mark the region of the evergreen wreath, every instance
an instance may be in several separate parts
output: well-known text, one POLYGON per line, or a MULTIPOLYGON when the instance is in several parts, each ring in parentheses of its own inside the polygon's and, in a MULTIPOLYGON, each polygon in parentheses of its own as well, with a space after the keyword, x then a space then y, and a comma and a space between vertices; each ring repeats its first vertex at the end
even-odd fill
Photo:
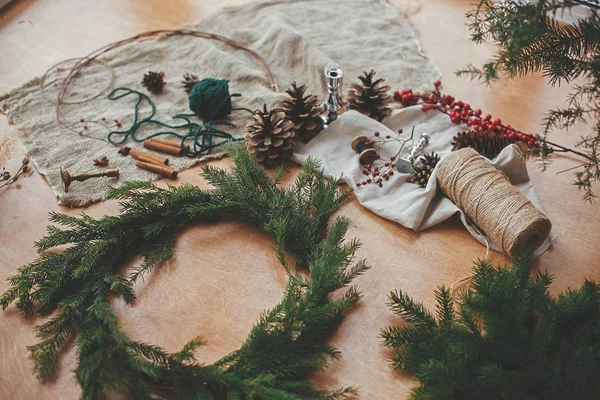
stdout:
POLYGON ((121 214, 97 219, 84 215, 78 217, 55 213, 51 214, 50 221, 67 227, 48 226, 48 235, 35 243, 42 254, 39 259, 20 268, 18 273, 9 279, 11 286, 0 298, 3 309, 14 302, 26 317, 56 315, 35 328, 42 341, 29 347, 37 375, 42 381, 50 378, 55 371, 61 350, 69 337, 74 337, 78 361, 75 373, 84 399, 101 399, 114 392, 126 392, 136 399, 151 399, 149 386, 155 385, 173 390, 180 399, 334 399, 357 393, 353 387, 330 391, 318 391, 305 379, 308 374, 326 368, 328 360, 341 356, 338 350, 326 344, 326 340, 342 321, 345 314, 362 296, 354 285, 333 301, 330 296, 369 268, 364 260, 350 267, 359 243, 355 240, 343 243, 350 220, 339 216, 329 227, 329 220, 349 193, 338 190, 339 180, 325 177, 316 161, 310 159, 289 188, 279 188, 285 170, 280 167, 273 178, 250 157, 245 148, 238 145, 228 148, 235 164, 231 172, 205 165, 201 174, 215 189, 203 190, 187 183, 162 189, 149 182, 130 182, 109 190, 109 198, 120 200, 121 214), (136 300, 133 283, 173 256, 177 227, 183 224, 212 222, 224 219, 245 221, 273 237, 278 258, 287 270, 289 278, 281 303, 262 315, 241 347, 211 365, 203 365, 194 360, 194 351, 204 343, 201 338, 193 339, 177 353, 169 354, 157 346, 132 340, 122 328, 119 319, 107 302, 110 295, 120 296, 130 305, 136 300), (299 266, 308 266, 310 278, 295 273, 286 260, 286 253, 292 256, 299 266), (139 253, 145 260, 128 272, 122 272, 124 265, 139 253), (68 244, 67 249, 47 251, 68 244))
POLYGON ((546 272, 540 272, 530 277, 531 257, 517 257, 512 268, 499 266, 495 267, 483 260, 476 263, 471 285, 461 294, 455 311, 451 290, 441 287, 436 292, 437 305, 435 315, 400 290, 389 294, 389 306, 397 314, 403 317, 410 325, 387 327, 381 334, 385 345, 394 349, 392 364, 398 370, 414 373, 421 384, 412 391, 413 399, 532 399, 597 399, 600 385, 600 286, 587 280, 579 290, 569 290, 556 298, 549 295, 548 288, 553 278, 546 272))

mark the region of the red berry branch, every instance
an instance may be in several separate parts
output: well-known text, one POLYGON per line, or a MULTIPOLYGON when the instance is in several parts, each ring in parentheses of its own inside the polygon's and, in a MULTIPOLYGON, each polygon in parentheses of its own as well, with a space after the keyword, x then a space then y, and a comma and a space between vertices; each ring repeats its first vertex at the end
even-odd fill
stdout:
POLYGON ((399 102, 404 106, 421 105, 423 111, 437 110, 445 114, 449 115, 451 122, 455 124, 465 124, 476 131, 492 131, 504 135, 512 143, 519 141, 523 142, 530 148, 535 148, 539 146, 539 137, 519 131, 509 125, 504 125, 500 119, 493 119, 492 115, 488 114, 484 116, 481 109, 473 109, 470 104, 456 99, 454 96, 442 94, 440 90, 441 83, 438 79, 434 84, 436 90, 426 95, 416 94, 410 89, 394 92, 394 100, 399 102))
POLYGON ((363 165, 362 173, 365 177, 365 180, 356 182, 357 187, 364 186, 370 184, 375 184, 382 188, 384 182, 389 180, 394 174, 394 170, 396 165, 395 161, 404 150, 405 146, 408 142, 412 142, 414 131, 414 126, 410 138, 402 139, 403 130, 399 129, 394 137, 390 135, 382 136, 379 132, 375 132, 368 140, 365 144, 368 148, 372 148, 377 145, 380 148, 392 142, 399 143, 400 147, 396 153, 388 159, 382 157, 378 151, 375 161, 371 164, 363 165))
POLYGON ((473 109, 470 104, 456 99, 453 96, 444 94, 440 91, 441 85, 441 81, 434 82, 435 90, 428 94, 416 94, 410 89, 394 92, 394 100, 406 107, 408 106, 421 105, 423 111, 437 110, 449 116, 451 121, 456 124, 466 124, 476 131, 491 131, 505 136, 511 143, 520 142, 527 147, 529 152, 536 152, 540 149, 543 157, 547 156, 556 151, 569 152, 579 155, 587 159, 590 157, 585 154, 580 152, 548 141, 543 137, 537 134, 525 133, 514 128, 510 125, 504 125, 499 118, 494 119, 490 113, 484 116, 481 109, 473 109), (559 150, 549 147, 550 145, 561 150, 559 150))

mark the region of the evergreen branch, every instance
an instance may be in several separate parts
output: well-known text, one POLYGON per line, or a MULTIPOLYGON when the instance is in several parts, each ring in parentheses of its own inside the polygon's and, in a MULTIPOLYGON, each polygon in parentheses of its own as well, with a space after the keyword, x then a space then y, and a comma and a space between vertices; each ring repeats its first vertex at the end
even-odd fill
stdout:
POLYGON ((600 19, 599 2, 586 0, 543 0, 534 2, 508 1, 497 4, 489 0, 479 0, 474 10, 466 14, 473 41, 477 43, 492 41, 496 44, 496 53, 481 69, 470 65, 458 71, 457 75, 480 79, 487 83, 498 79, 500 72, 504 72, 510 78, 541 72, 548 78, 551 85, 557 85, 563 81, 570 82, 577 78, 583 79, 585 84, 575 87, 575 92, 567 98, 568 107, 552 110, 546 116, 544 122, 544 137, 533 139, 542 142, 541 167, 545 170, 548 156, 553 152, 571 152, 585 159, 584 170, 576 173, 574 184, 584 193, 583 198, 590 201, 595 197, 591 186, 600 180, 600 161, 597 155, 597 147, 600 136, 600 126, 595 126, 593 134, 583 138, 578 145, 582 151, 567 148, 547 140, 546 135, 553 129, 567 129, 577 122, 598 121, 600 98, 600 19), (591 9, 590 15, 571 24, 565 24, 554 19, 559 10, 583 5, 591 9))
POLYGON ((548 289, 552 279, 546 271, 530 276, 532 257, 516 257, 512 268, 492 265, 480 260, 475 265, 471 284, 454 306, 446 289, 441 288, 436 293, 439 324, 424 324, 414 319, 414 315, 428 312, 415 306, 416 302, 406 296, 392 293, 396 301, 390 304, 393 312, 410 307, 417 310, 407 314, 409 325, 388 327, 382 330, 383 344, 395 350, 390 358, 395 369, 413 373, 419 384, 410 397, 417 399, 462 399, 499 398, 560 399, 575 395, 579 398, 595 398, 600 388, 597 378, 600 368, 600 286, 587 280, 581 288, 565 292, 556 297, 550 295, 548 289), (455 316, 453 306, 459 308, 455 316))

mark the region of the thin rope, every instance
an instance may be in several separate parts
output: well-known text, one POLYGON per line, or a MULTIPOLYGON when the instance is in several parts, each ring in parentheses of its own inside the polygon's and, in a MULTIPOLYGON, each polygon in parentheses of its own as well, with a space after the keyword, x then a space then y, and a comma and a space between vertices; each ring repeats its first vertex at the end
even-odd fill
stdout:
POLYGON ((273 74, 264 58, 255 51, 248 48, 235 41, 223 36, 201 31, 185 29, 179 29, 175 30, 160 30, 145 32, 123 40, 106 45, 81 58, 63 81, 58 92, 56 108, 57 123, 74 133, 79 134, 74 124, 69 125, 65 120, 61 109, 67 89, 75 76, 87 65, 101 56, 113 50, 129 43, 174 36, 190 36, 223 42, 232 47, 245 51, 254 57, 262 65, 266 72, 272 90, 277 92, 279 90, 274 78, 273 74))
MULTIPOLYGON (((462 288, 465 284, 470 284, 474 276, 470 275, 457 280, 450 286, 450 294, 452 299, 455 300, 455 292, 462 288)), ((486 252, 483 261, 488 261, 489 257, 490 246, 489 242, 484 234, 476 227, 471 225, 472 228, 476 230, 479 235, 481 236, 485 243, 486 247, 486 252)))
MULTIPOLYGON (((109 81, 105 88, 94 96, 80 100, 74 101, 67 101, 63 100, 62 103, 68 105, 81 104, 90 101, 99 97, 103 95, 107 91, 111 88, 114 83, 115 79, 115 75, 114 70, 111 65, 101 60, 95 59, 94 61, 99 63, 105 67, 109 71, 110 77, 109 81)), ((63 64, 73 61, 77 60, 81 60, 83 58, 71 58, 57 63, 48 68, 41 78, 40 87, 40 92, 43 98, 49 102, 53 104, 58 104, 58 100, 50 97, 47 93, 45 89, 45 84, 48 74, 55 68, 63 64)))

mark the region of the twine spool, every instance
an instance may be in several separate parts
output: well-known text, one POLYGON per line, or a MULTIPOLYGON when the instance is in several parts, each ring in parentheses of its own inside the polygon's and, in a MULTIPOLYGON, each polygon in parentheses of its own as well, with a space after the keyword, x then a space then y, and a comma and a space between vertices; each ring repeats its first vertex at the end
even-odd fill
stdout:
POLYGON ((551 223, 547 217, 536 208, 531 203, 519 190, 510 183, 504 174, 492 165, 474 150, 470 148, 466 148, 453 152, 442 160, 438 166, 437 179, 441 189, 486 235, 508 255, 512 257, 523 252, 532 252, 540 246, 548 236, 551 228, 551 223))

